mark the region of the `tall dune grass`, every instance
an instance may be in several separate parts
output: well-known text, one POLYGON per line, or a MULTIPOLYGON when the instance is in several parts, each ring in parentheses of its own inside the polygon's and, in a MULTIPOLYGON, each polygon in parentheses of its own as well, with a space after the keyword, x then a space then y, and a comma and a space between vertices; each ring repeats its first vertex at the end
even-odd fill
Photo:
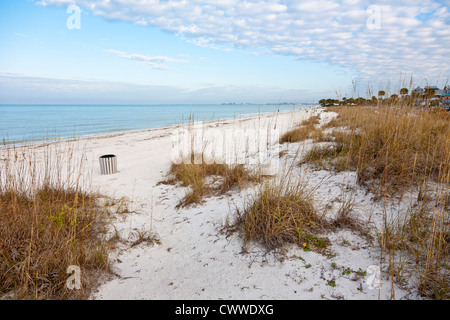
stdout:
POLYGON ((317 126, 320 122, 320 115, 315 115, 317 116, 312 116, 301 123, 298 128, 296 128, 287 132, 280 137, 280 144, 291 142, 298 142, 310 139, 319 140, 322 136, 322 132, 317 126))
POLYGON ((85 173, 85 156, 68 143, 35 147, 11 148, 1 151, 0 156, 0 297, 8 299, 70 299, 87 298, 101 271, 108 270, 108 257, 106 243, 102 237, 106 214, 97 204, 97 195, 89 190, 89 180, 85 173), (81 290, 69 290, 66 283, 70 275, 67 270, 70 265, 81 267, 81 290))
POLYGON ((235 132, 230 136, 226 137, 226 131, 210 132, 207 127, 202 124, 197 124, 191 118, 185 129, 184 134, 177 142, 177 146, 185 152, 177 163, 172 162, 166 180, 159 183, 172 184, 178 183, 185 187, 190 187, 186 194, 180 201, 177 206, 179 208, 202 203, 206 197, 213 195, 222 195, 234 188, 242 189, 251 183, 259 182, 261 178, 261 173, 256 170, 249 170, 249 166, 245 166, 246 160, 246 147, 251 143, 256 141, 249 141, 250 138, 254 139, 258 137, 248 137, 234 136, 235 132), (221 155, 214 159, 212 156, 215 145, 219 145, 221 149, 216 151, 221 155))
POLYGON ((343 127, 347 130, 334 133, 334 140, 337 144, 345 147, 350 165, 357 169, 359 184, 371 184, 380 192, 387 191, 405 191, 410 185, 419 185, 423 180, 441 181, 448 171, 450 160, 450 118, 447 112, 442 113, 422 112, 407 108, 384 108, 342 107, 336 109, 339 114, 339 118, 326 126, 331 127, 343 127))
POLYGON ((313 203, 312 193, 305 190, 305 184, 299 183, 288 184, 267 182, 260 186, 255 195, 250 200, 242 211, 237 211, 238 217, 233 230, 240 229, 245 241, 254 241, 261 244, 270 250, 279 248, 288 243, 292 243, 309 249, 324 250, 328 243, 328 239, 319 237, 317 234, 323 233, 329 225, 325 218, 317 211, 313 203))
POLYGON ((239 164, 235 165, 221 164, 214 163, 208 164, 204 161, 200 164, 194 164, 194 155, 191 155, 191 163, 172 164, 169 173, 169 178, 162 183, 175 183, 179 182, 182 186, 190 188, 183 199, 179 202, 178 207, 185 207, 194 204, 201 203, 207 196, 223 194, 235 187, 240 189, 252 182, 258 182, 260 179, 259 175, 251 172, 245 169, 244 165, 239 164), (206 181, 207 178, 216 178, 218 183, 214 186, 212 181, 206 181))
POLYGON ((397 253, 406 251, 414 257, 420 292, 428 297, 449 299, 450 295, 450 222, 449 218, 450 170, 450 113, 438 110, 422 111, 409 107, 402 102, 397 105, 370 107, 334 107, 329 109, 338 113, 338 117, 322 127, 334 129, 328 138, 333 144, 314 148, 305 156, 304 162, 324 163, 329 164, 337 170, 355 170, 357 174, 357 183, 366 187, 375 194, 375 199, 384 200, 397 198, 401 200, 407 193, 412 198, 409 209, 395 217, 389 217, 385 212, 385 221, 381 235, 381 246, 389 254, 391 263, 390 268, 394 270, 396 259, 392 258, 397 253))

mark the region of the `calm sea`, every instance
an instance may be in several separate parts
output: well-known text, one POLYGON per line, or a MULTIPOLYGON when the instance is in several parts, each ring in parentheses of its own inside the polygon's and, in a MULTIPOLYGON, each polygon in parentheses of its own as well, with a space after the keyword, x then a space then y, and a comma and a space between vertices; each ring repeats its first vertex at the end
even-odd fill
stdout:
POLYGON ((19 105, 0 105, 0 142, 3 138, 8 143, 34 142, 91 135, 99 135, 161 127, 185 123, 191 118, 200 121, 207 121, 223 119, 237 118, 254 114, 305 108, 309 105, 289 105, 285 104, 277 105, 205 105, 200 105, 120 105, 19 105))

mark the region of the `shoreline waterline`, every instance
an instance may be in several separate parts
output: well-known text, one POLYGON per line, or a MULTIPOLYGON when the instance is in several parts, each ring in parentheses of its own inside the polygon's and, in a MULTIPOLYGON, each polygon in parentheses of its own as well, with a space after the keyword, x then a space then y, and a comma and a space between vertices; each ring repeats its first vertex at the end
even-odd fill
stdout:
MULTIPOLYGON (((319 107, 319 105, 311 104, 300 104, 296 105, 284 105, 284 110, 280 108, 276 111, 269 111, 254 113, 249 113, 235 114, 219 118, 208 120, 199 119, 195 113, 190 114, 189 117, 178 119, 167 125, 160 125, 156 124, 152 126, 148 127, 128 129, 119 128, 113 129, 99 130, 99 132, 92 133, 78 134, 76 132, 66 135, 60 135, 48 136, 45 138, 13 139, 9 139, 8 135, 0 137, 0 149, 5 149, 17 147, 38 146, 42 146, 55 143, 80 140, 91 139, 106 138, 142 132, 151 132, 157 130, 166 130, 172 128, 178 128, 191 123, 201 123, 208 124, 232 120, 246 120, 251 119, 257 116, 269 116, 275 114, 282 114, 289 113, 301 110, 306 110, 319 107)), ((271 107, 279 107, 274 105, 271 107)), ((226 105, 222 107, 228 107, 226 105)))

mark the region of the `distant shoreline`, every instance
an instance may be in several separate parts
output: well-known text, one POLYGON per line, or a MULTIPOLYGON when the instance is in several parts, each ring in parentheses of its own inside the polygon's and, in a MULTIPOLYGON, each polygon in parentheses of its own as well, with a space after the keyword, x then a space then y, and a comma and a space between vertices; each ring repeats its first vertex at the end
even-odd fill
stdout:
MULTIPOLYGON (((55 143, 88 139, 106 138, 110 137, 119 136, 124 134, 146 132, 157 130, 164 130, 172 128, 177 128, 187 124, 186 121, 190 122, 192 120, 184 119, 179 119, 177 123, 166 125, 157 125, 149 127, 136 129, 108 129, 102 132, 94 133, 68 135, 64 136, 57 136, 49 138, 39 139, 24 139, 8 141, 5 137, 0 137, 0 149, 16 147, 38 146, 51 144, 55 143)), ((297 110, 308 109, 320 107, 320 105, 308 104, 304 104, 290 105, 286 104, 283 106, 296 106, 300 105, 303 107, 286 110, 274 111, 262 111, 259 113, 251 113, 236 115, 232 117, 227 117, 210 120, 197 120, 194 113, 194 121, 208 124, 216 122, 220 123, 224 121, 236 119, 248 120, 259 115, 269 116, 278 113, 280 114, 287 113, 297 110)), ((89 107, 89 105, 65 105, 63 106, 85 107, 89 107)), ((132 106, 130 105, 97 105, 100 106, 132 106)), ((22 106, 41 106, 39 105, 19 105, 22 106)), ((0 106, 13 106, 4 104, 0 106)), ((40 105, 44 107, 49 105, 40 105)), ((215 105, 219 107, 224 105, 215 105)), ((179 105, 182 106, 190 106, 188 105, 179 105)), ((155 107, 159 105, 151 105, 155 107)), ((148 105, 140 105, 143 106, 150 106, 148 105)))

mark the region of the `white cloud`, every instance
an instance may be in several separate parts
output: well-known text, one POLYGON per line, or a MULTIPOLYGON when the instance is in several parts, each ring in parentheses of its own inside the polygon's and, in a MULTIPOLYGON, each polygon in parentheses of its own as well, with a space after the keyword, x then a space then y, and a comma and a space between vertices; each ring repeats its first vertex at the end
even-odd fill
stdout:
POLYGON ((14 35, 22 38, 28 38, 28 35, 21 33, 14 33, 14 35))
MULTIPOLYGON (((377 82, 381 79, 398 79, 400 73, 414 74, 418 80, 435 76, 437 71, 443 76, 450 76, 450 3, 436 0, 379 0, 375 2, 367 0, 324 0, 306 1, 284 0, 220 0, 205 2, 201 0, 109 0, 77 0, 76 4, 96 15, 137 24, 151 25, 184 37, 199 45, 212 47, 229 46, 268 50, 274 54, 286 54, 296 56, 301 59, 327 62, 354 70, 358 73, 361 81, 372 79, 377 82), (381 29, 367 29, 367 22, 371 13, 366 10, 372 5, 377 5, 380 10, 381 29)), ((69 0, 43 0, 35 3, 43 5, 66 5, 73 2, 69 0)), ((123 54, 127 58, 157 66, 162 62, 141 59, 141 57, 123 54)))
POLYGON ((170 68, 166 65, 169 63, 184 63, 188 62, 187 60, 177 59, 172 58, 164 56, 147 56, 140 54, 131 54, 124 52, 116 50, 110 49, 105 49, 104 51, 113 55, 123 58, 135 61, 140 64, 156 69, 166 70, 170 68))
POLYGON ((237 86, 227 85, 219 86, 211 83, 198 87, 182 87, 162 85, 143 85, 134 83, 79 79, 65 79, 36 77, 17 74, 0 72, 0 94, 3 103, 34 104, 152 104, 179 103, 217 103, 233 101, 238 102, 253 102, 258 103, 275 102, 273 96, 282 97, 288 101, 297 101, 300 97, 304 100, 317 101, 317 97, 322 97, 325 92, 308 92, 314 96, 307 96, 307 92, 303 90, 286 90, 281 88, 256 86, 237 86))

